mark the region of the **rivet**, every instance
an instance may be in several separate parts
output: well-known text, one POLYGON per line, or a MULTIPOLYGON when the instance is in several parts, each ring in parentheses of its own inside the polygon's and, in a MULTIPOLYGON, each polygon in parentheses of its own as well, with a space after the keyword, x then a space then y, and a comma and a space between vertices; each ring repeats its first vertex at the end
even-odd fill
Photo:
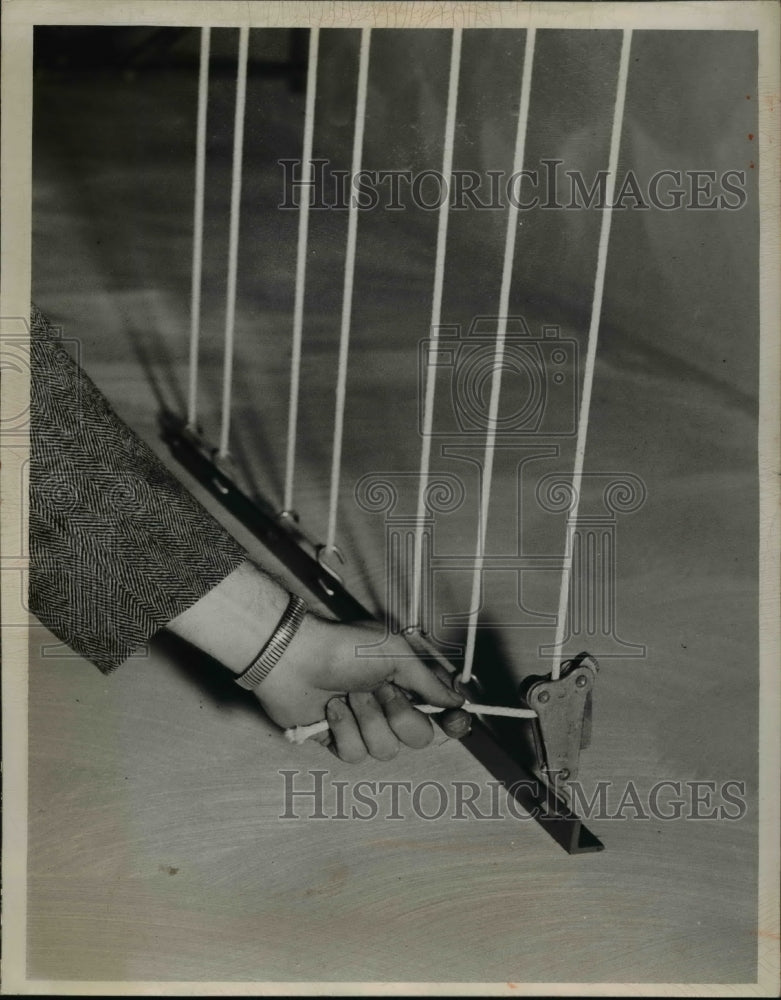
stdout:
POLYGON ((588 684, 588 679, 585 674, 580 674, 576 679, 576 686, 580 688, 584 687, 588 684))
POLYGON ((537 698, 538 702, 543 703, 547 703, 550 699, 550 693, 544 690, 539 693, 537 698))

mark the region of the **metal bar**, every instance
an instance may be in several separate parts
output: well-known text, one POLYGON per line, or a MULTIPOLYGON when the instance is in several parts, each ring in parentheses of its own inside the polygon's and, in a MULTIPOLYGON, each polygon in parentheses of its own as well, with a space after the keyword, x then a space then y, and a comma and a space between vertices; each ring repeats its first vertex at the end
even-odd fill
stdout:
POLYGON ((161 435, 179 462, 234 516, 264 544, 338 618, 355 621, 372 620, 374 616, 328 573, 297 541, 295 527, 291 530, 270 504, 250 498, 213 462, 210 450, 205 447, 196 434, 189 430, 178 416, 165 412, 161 416, 161 435))

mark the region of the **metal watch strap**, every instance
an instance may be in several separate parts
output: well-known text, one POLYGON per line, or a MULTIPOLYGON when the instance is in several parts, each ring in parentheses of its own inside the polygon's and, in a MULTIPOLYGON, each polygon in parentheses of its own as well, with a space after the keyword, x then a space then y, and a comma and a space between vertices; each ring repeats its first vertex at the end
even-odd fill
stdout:
POLYGON ((262 650, 245 671, 235 679, 235 683, 248 691, 256 687, 263 681, 280 659, 301 625, 307 610, 307 605, 299 596, 291 595, 288 605, 274 632, 262 650))

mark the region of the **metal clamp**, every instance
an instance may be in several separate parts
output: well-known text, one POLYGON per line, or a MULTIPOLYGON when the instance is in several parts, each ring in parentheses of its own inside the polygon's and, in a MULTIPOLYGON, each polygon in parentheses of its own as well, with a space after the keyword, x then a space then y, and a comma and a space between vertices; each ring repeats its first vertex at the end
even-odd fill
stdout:
POLYGON ((538 764, 543 776, 555 786, 562 782, 572 781, 577 778, 581 751, 589 746, 591 737, 592 693, 598 668, 597 660, 585 651, 564 663, 559 678, 532 676, 525 679, 521 691, 521 699, 538 714, 533 728, 538 764))

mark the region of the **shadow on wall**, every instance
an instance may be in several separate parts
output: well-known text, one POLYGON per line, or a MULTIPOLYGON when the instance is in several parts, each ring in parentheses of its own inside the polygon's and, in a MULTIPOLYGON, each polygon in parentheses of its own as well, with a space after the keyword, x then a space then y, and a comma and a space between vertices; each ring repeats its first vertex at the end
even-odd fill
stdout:
MULTIPOLYGON (((756 37, 750 32, 635 32, 633 43, 618 182, 635 177, 613 219, 604 305, 604 327, 677 363, 693 360, 706 378, 728 384, 747 398, 755 398, 758 317, 756 157, 756 37), (673 189, 682 190, 681 205, 665 210, 647 204, 654 177, 666 171, 669 175, 659 190, 674 205, 673 189)), ((573 175, 589 190, 607 165, 620 41, 619 31, 538 31, 524 167, 538 178, 521 185, 521 196, 538 204, 521 210, 510 311, 587 328, 602 213, 573 191, 573 175)), ((523 30, 470 30, 464 33, 453 168, 476 177, 478 204, 461 197, 450 214, 444 305, 447 322, 466 324, 498 303, 506 215, 506 183, 511 171, 525 39, 523 30), (496 204, 490 174, 505 191, 496 204)), ((451 35, 450 31, 378 29, 373 32, 363 164, 368 171, 441 171, 451 35)), ((103 67, 150 74, 166 66, 194 75, 200 33, 195 29, 36 28, 36 68, 63 73, 103 67)), ((304 101, 288 92, 274 112, 259 97, 248 109, 243 233, 279 239, 283 213, 276 212, 282 180, 277 158, 299 148, 304 101)), ((404 211, 388 209, 389 187, 380 183, 380 207, 361 214, 360 270, 371 278, 372 302, 398 297, 398 288, 382 284, 388 255, 408 262, 429 302, 437 209, 416 207, 408 185, 399 192, 404 211), (369 247, 382 247, 374 259, 369 247)), ((350 169, 359 30, 321 30, 314 152, 335 170, 350 169)), ((265 28, 251 31, 250 72, 288 73, 296 87, 308 44, 308 32, 265 28)), ((225 71, 223 111, 214 118, 230 150, 229 75, 235 69, 236 29, 212 30, 213 72, 225 71)), ((346 212, 314 213, 311 224, 313 254, 321 231, 332 241, 318 250, 319 264, 331 254, 340 266, 346 212)), ((261 261, 265 296, 292 283, 291 267, 274 252, 261 261)), ((609 352, 619 338, 607 336, 600 347, 609 352)))

